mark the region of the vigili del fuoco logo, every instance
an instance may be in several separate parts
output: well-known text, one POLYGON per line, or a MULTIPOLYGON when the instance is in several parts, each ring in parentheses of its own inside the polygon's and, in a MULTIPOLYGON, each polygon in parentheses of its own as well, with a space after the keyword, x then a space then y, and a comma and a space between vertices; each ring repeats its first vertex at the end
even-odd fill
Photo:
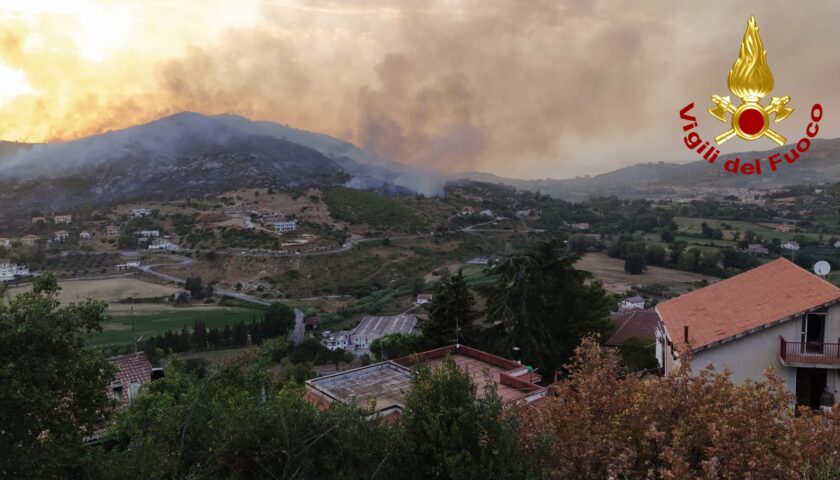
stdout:
MULTIPOLYGON (((736 136, 743 140, 752 141, 766 137, 782 147, 788 140, 772 128, 771 123, 778 123, 790 116, 794 111, 794 107, 788 105, 791 101, 790 96, 773 96, 766 106, 761 102, 774 88, 774 79, 766 58, 766 53, 755 18, 750 17, 737 58, 729 73, 727 84, 730 92, 741 101, 733 103, 730 96, 711 96, 714 106, 708 110, 712 117, 729 125, 728 129, 713 138, 717 146, 736 136)), ((810 121, 805 129, 805 135, 787 152, 770 154, 766 159, 743 160, 736 158, 724 162, 724 169, 729 172, 750 175, 762 173, 762 164, 775 173, 783 163, 793 164, 810 148, 811 140, 819 131, 819 123, 823 115, 822 104, 816 103, 810 108, 810 121)), ((721 152, 707 140, 703 140, 696 130, 699 124, 697 118, 691 114, 694 107, 694 101, 680 110, 680 118, 684 121, 683 130, 686 134, 683 140, 687 148, 695 152, 712 165, 721 152)))

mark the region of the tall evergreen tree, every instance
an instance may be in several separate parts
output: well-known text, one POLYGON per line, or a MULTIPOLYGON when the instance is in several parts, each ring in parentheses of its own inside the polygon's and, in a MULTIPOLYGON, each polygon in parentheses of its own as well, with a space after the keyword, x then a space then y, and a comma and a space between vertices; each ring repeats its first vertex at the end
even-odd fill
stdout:
POLYGON ((532 253, 513 255, 493 267, 490 272, 498 278, 495 283, 482 288, 481 292, 487 301, 488 340, 491 348, 502 354, 508 354, 514 346, 521 348, 526 362, 542 369, 543 375, 550 377, 558 367, 570 358, 575 348, 586 334, 603 333, 609 326, 609 313, 614 303, 599 281, 592 281, 588 273, 577 270, 574 265, 578 257, 561 255, 562 247, 557 240, 539 245, 532 253))
POLYGON ((471 334, 471 326, 477 315, 475 308, 475 298, 467 286, 462 272, 460 269, 457 274, 444 277, 434 293, 430 307, 429 319, 421 323, 421 328, 423 335, 431 348, 455 343, 457 337, 463 340, 463 334, 471 334), (456 332, 456 328, 460 328, 461 332, 456 332))

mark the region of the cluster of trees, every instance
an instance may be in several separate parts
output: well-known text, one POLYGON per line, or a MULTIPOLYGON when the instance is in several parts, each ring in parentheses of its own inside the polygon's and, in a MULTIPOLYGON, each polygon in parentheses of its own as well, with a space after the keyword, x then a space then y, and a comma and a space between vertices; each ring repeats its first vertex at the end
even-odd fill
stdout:
POLYGON ((200 277, 186 277, 184 287, 186 291, 190 292, 191 298, 197 300, 211 297, 214 293, 213 285, 209 284, 205 285, 200 277))
POLYGON ((287 306, 279 303, 272 303, 258 322, 255 318, 250 324, 240 322, 232 326, 228 325, 221 329, 216 327, 208 329, 203 321, 195 321, 192 331, 185 327, 178 331, 167 330, 165 334, 152 337, 143 342, 142 348, 147 351, 153 352, 157 349, 167 352, 183 352, 213 348, 241 346, 252 344, 258 344, 265 340, 278 337, 285 337, 294 326, 295 315, 294 310, 287 306))

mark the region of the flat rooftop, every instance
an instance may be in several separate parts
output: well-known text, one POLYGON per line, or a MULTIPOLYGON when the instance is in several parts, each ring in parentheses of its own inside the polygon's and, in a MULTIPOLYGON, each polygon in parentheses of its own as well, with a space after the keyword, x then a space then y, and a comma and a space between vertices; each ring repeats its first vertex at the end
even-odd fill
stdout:
POLYGON ((360 323, 352 332, 353 335, 364 336, 382 336, 395 333, 411 333, 415 329, 417 322, 417 317, 413 315, 398 315, 396 316, 365 316, 360 323))
POLYGON ((322 397, 326 396, 329 402, 337 400, 347 403, 355 402, 358 406, 369 407, 375 403, 378 410, 389 409, 395 407, 402 408, 405 402, 405 397, 410 387, 411 373, 410 369, 393 362, 388 361, 310 380, 306 383, 319 393, 322 397))

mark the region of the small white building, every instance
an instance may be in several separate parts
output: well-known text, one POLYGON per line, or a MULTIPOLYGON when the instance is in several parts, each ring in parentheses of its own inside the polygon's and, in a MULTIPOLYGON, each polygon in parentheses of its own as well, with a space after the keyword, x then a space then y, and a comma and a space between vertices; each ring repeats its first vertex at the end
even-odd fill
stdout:
POLYGON ((493 211, 488 209, 487 209, 479 212, 479 215, 486 217, 493 217, 494 215, 493 211))
POLYGON ((68 231, 64 230, 60 230, 55 232, 54 236, 54 240, 58 242, 62 242, 68 239, 70 235, 68 231))
POLYGON ((282 233, 294 231, 297 229, 297 220, 291 220, 289 221, 284 221, 275 223, 274 226, 275 230, 282 233))
POLYGON ((576 223, 570 224, 570 228, 577 230, 589 230, 590 228, 590 224, 585 222, 581 222, 583 223, 576 223))
POLYGON ((748 244, 747 250, 746 248, 745 253, 752 255, 769 255, 769 250, 761 244, 748 244))
POLYGON ((144 217, 150 215, 151 213, 150 209, 146 208, 135 208, 130 210, 130 214, 135 217, 144 217))
POLYGON ((136 235, 141 237, 148 238, 156 238, 160 236, 160 234, 159 230, 142 230, 137 232, 136 231, 136 235))
POLYGON ((124 271, 134 269, 136 269, 140 267, 140 261, 134 261, 130 262, 126 262, 125 264, 119 264, 115 265, 115 269, 118 271, 124 271))
POLYGON ((84 231, 79 234, 79 239, 84 242, 89 241, 92 237, 91 233, 87 232, 88 231, 84 231))
POLYGON ((72 215, 67 214, 69 215, 58 215, 54 216, 54 223, 59 224, 68 224, 72 223, 72 215))
POLYGON ((0 237, 0 247, 9 248, 11 248, 12 244, 12 243, 11 239, 3 237, 0 237))
POLYGON ((645 299, 639 295, 621 300, 619 304, 619 311, 624 311, 640 309, 645 309, 645 299))
POLYGON ((350 333, 347 331, 342 331, 334 333, 328 331, 324 333, 322 343, 324 346, 330 350, 342 349, 347 350, 350 339, 350 333))
POLYGON ((793 251, 797 251, 801 248, 800 247, 799 243, 795 241, 788 241, 786 242, 781 244, 781 248, 786 250, 793 251))
POLYGON ((417 295, 416 300, 416 304, 421 305, 427 304, 431 303, 433 298, 433 294, 429 293, 422 293, 417 295))

